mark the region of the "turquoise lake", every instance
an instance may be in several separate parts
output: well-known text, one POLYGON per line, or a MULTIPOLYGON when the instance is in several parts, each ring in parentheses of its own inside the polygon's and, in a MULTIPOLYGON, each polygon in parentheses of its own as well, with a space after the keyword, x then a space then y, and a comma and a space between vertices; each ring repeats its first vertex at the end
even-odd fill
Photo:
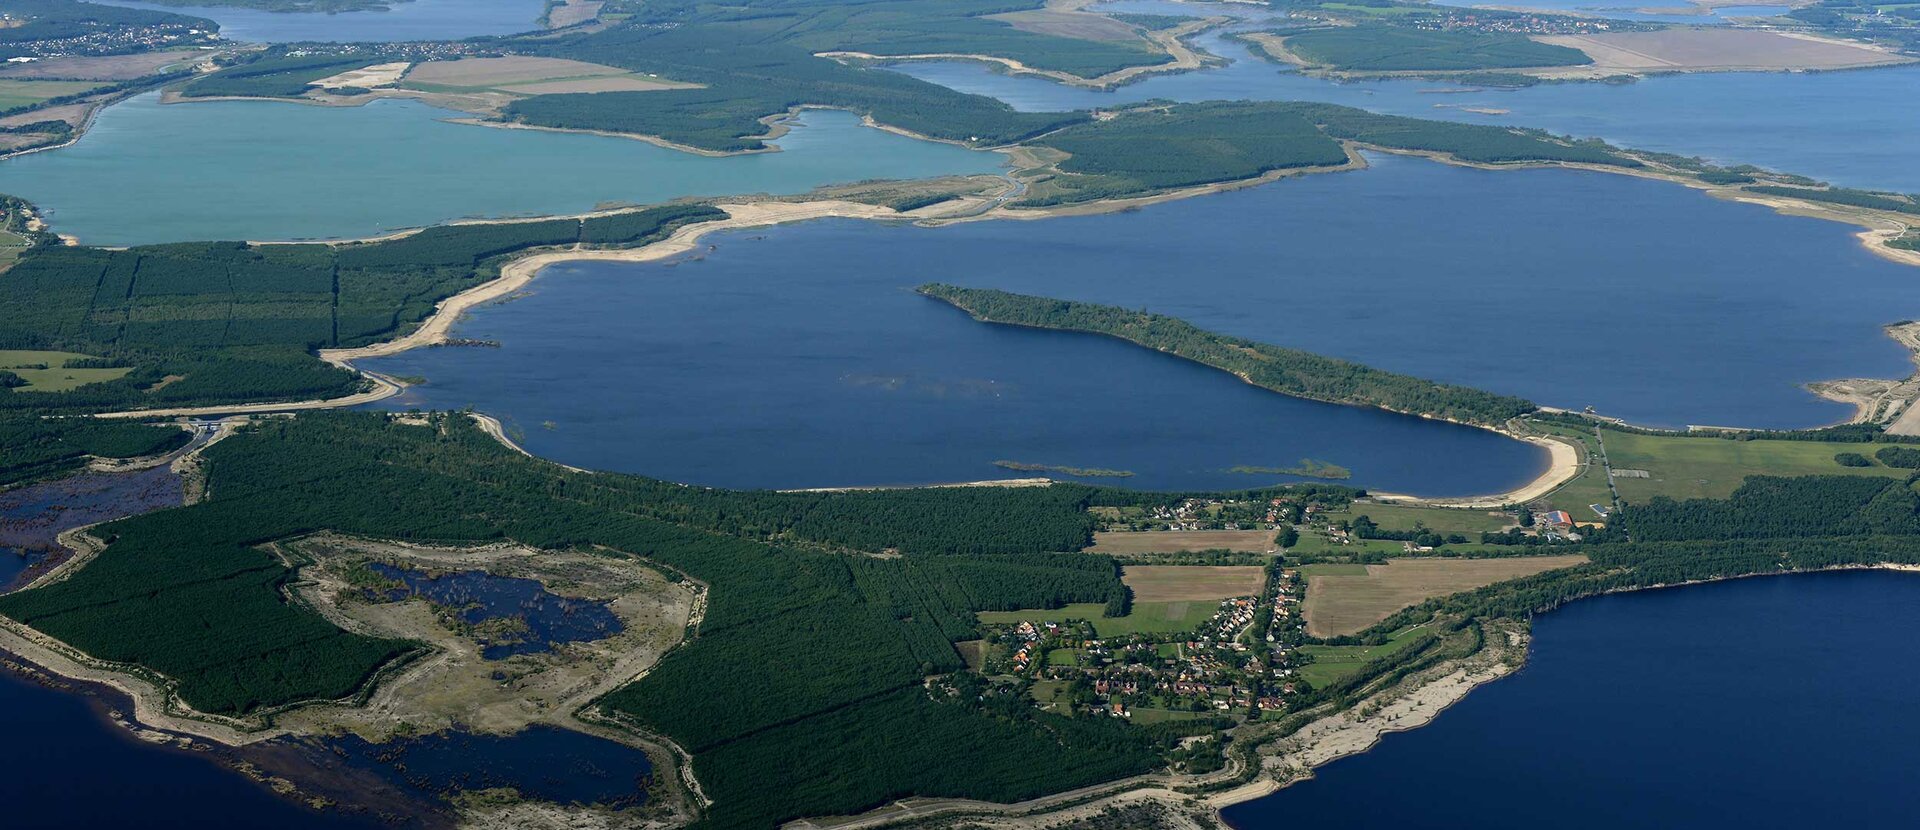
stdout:
POLYGON ((1000 171, 1003 155, 908 138, 862 126, 854 115, 837 111, 807 111, 779 142, 780 152, 721 157, 696 155, 626 138, 464 125, 445 121, 460 114, 405 100, 378 100, 359 107, 333 108, 265 101, 226 101, 162 104, 150 93, 103 110, 92 130, 71 147, 0 161, 0 191, 26 198, 43 208, 56 229, 91 244, 116 245, 203 239, 292 240, 360 237, 456 219, 584 212, 604 203, 654 203, 685 196, 804 192, 817 186, 871 179, 907 179, 1000 171))
POLYGON ((962 91, 996 97, 1023 111, 1046 111, 1113 106, 1159 98, 1184 101, 1243 99, 1321 101, 1406 116, 1534 127, 1582 137, 1599 137, 1622 146, 1705 157, 1725 164, 1750 164, 1810 176, 1849 186, 1920 192, 1920 158, 1911 151, 1920 137, 1920 106, 1896 105, 1920 96, 1920 65, 1856 71, 1813 73, 1697 73, 1655 77, 1624 85, 1589 83, 1544 84, 1520 89, 1476 88, 1455 83, 1412 80, 1336 82, 1306 76, 1251 55, 1245 47, 1217 32, 1194 39, 1202 49, 1234 61, 1224 68, 1157 76, 1110 91, 1068 86, 1038 77, 1001 74, 981 64, 963 61, 897 63, 894 70, 962 91), (1469 109, 1506 110, 1480 114, 1469 109))
POLYGON ((104 4, 185 14, 215 20, 225 40, 254 43, 309 42, 390 42, 422 40, 457 40, 471 37, 507 35, 541 29, 538 20, 546 8, 541 0, 414 0, 394 3, 389 10, 336 13, 292 13, 221 6, 163 5, 125 0, 96 0, 104 4))

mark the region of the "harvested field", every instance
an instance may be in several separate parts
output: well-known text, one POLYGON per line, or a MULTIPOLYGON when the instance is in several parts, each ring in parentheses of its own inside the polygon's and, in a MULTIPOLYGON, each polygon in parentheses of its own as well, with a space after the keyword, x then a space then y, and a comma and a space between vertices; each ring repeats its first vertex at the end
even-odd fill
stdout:
POLYGON ((46 121, 60 120, 76 127, 84 123, 88 115, 95 107, 96 103, 76 103, 34 110, 0 119, 0 126, 17 126, 46 121))
POLYGON ((1115 554, 1167 553, 1221 549, 1246 552, 1263 553, 1271 551, 1274 532, 1269 530, 1235 531, 1116 531, 1095 533, 1095 542, 1088 552, 1115 554))
POLYGON ((1336 636, 1358 632, 1400 610, 1429 598, 1443 596, 1554 569, 1587 563, 1584 554, 1486 559, 1446 559, 1442 558, 1392 559, 1385 565, 1366 565, 1366 575, 1310 573, 1303 611, 1310 636, 1336 636))
POLYGON ((605 3, 598 0, 566 0, 549 8, 548 14, 548 29, 558 29, 581 24, 596 19, 605 3))
POLYGON ((1103 15, 1080 12, 1045 10, 1031 10, 989 15, 989 19, 1002 21, 1019 30, 1051 36, 1110 42, 1141 41, 1139 34, 1128 24, 1103 15))
POLYGON ((130 80, 153 74, 177 64, 196 62, 205 58, 206 53, 192 50, 129 55, 103 56, 74 56, 54 58, 18 64, 9 64, 0 70, 0 78, 11 80, 55 79, 70 80, 118 81, 130 80))
POLYGON ((1264 586, 1264 568, 1257 566, 1127 566, 1123 571, 1122 581, 1133 591, 1135 603, 1217 600, 1233 597, 1258 595, 1264 586))
POLYGON ((1566 72, 1614 74, 1674 71, 1765 71, 1855 68, 1909 62, 1913 59, 1863 44, 1826 38, 1758 30, 1711 27, 1580 35, 1540 36, 1536 41, 1580 49, 1595 60, 1592 66, 1567 68, 1566 72))
POLYGON ((651 91, 667 89, 686 88, 692 85, 647 78, 633 75, 621 75, 548 81, 499 87, 499 91, 528 95, 567 93, 587 93, 633 91, 651 91))

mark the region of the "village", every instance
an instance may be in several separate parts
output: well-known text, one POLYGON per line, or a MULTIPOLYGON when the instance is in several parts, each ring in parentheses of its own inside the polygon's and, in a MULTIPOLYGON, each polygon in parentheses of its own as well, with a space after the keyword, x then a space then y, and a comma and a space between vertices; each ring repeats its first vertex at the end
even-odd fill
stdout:
POLYGON ((982 668, 985 673, 1031 684, 1032 699, 1043 708, 1064 714, 1112 716, 1150 722, 1216 715, 1255 719, 1287 710, 1289 697, 1307 689, 1294 675, 1301 658, 1295 650, 1303 637, 1300 606, 1305 584, 1299 572, 1276 559, 1266 570, 1265 590, 1259 595, 1220 599, 1210 614, 1188 631, 1131 631, 1102 636, 1097 629, 1101 621, 1035 614, 1016 623, 986 627, 989 655, 982 668))

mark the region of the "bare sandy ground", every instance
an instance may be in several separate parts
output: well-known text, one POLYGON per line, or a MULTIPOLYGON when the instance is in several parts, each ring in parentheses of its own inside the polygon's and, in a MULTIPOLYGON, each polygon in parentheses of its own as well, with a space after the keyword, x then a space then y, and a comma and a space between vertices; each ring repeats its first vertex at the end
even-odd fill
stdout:
POLYGON ((1579 49, 1595 60, 1591 66, 1526 70, 1542 77, 1585 77, 1666 72, 1826 70, 1871 67, 1913 62, 1912 58, 1869 44, 1803 34, 1715 26, 1699 28, 1680 28, 1643 32, 1620 32, 1585 35, 1535 36, 1536 41, 1579 49))
POLYGON ((412 64, 408 62, 402 61, 371 65, 339 73, 310 83, 311 87, 324 88, 355 87, 369 89, 392 85, 398 82, 412 64))
POLYGON ((887 55, 850 51, 821 52, 816 56, 832 58, 887 61, 939 60, 970 60, 997 64, 1016 74, 1039 75, 1067 85, 1095 88, 1111 88, 1151 74, 1190 71, 1204 66, 1205 56, 1185 44, 1184 38, 1227 22, 1227 18, 1209 18, 1194 21, 1172 29, 1149 33, 1146 38, 1173 57, 1173 61, 1147 66, 1128 67, 1092 79, 1064 72, 1033 67, 1020 61, 997 56, 961 53, 930 53, 887 55))

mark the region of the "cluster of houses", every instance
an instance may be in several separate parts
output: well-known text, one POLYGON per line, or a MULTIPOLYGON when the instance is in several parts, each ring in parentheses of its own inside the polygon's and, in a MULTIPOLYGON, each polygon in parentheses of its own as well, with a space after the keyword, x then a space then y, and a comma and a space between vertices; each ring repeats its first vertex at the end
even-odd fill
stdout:
POLYGON ((1285 499, 1210 499, 1190 498, 1173 505, 1143 508, 1141 513, 1108 523, 1107 530, 1164 531, 1178 531, 1275 529, 1282 524, 1290 524, 1297 516, 1297 506, 1285 499))
MULTIPOLYGON (((102 25, 77 35, 30 40, 8 41, 3 48, 9 62, 21 63, 39 59, 70 56, 112 55, 144 51, 210 45, 218 41, 217 33, 182 24, 169 23, 153 25, 102 25)), ((15 28, 26 24, 26 20, 10 16, 0 16, 0 28, 15 28)))
POLYGON ((1035 683, 1037 702, 1058 710, 1132 718, 1138 709, 1241 715, 1286 710, 1288 697, 1305 688, 1294 679, 1295 657, 1292 646, 1300 637, 1299 602, 1304 584, 1296 570, 1279 571, 1267 599, 1243 596, 1222 600, 1213 615, 1190 631, 1099 637, 1093 621, 1033 619, 990 629, 988 639, 994 646, 986 666, 987 673, 1035 683))
POLYGON ((1417 28, 1442 31, 1499 32, 1534 35, 1590 34, 1635 28, 1633 24, 1616 20, 1566 15, 1519 13, 1485 13, 1470 9, 1461 9, 1444 15, 1410 19, 1410 24, 1417 28))

